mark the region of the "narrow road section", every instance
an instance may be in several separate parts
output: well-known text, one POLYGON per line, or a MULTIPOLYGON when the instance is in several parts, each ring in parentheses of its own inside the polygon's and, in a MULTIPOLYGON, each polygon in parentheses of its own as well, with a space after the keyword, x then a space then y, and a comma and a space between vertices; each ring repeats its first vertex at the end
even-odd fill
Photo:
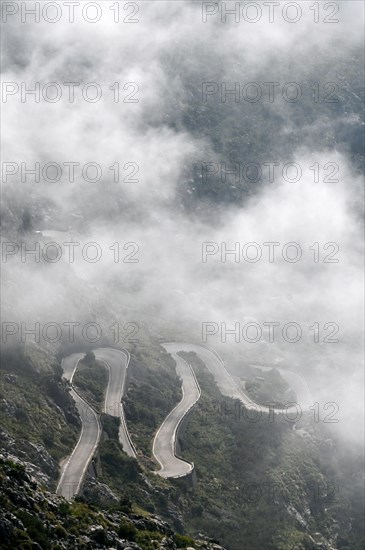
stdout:
POLYGON ((101 428, 98 414, 88 405, 74 389, 71 389, 71 395, 74 400, 82 422, 82 429, 80 437, 77 444, 72 453, 63 465, 60 480, 56 492, 69 500, 78 494, 88 466, 90 461, 96 450, 101 434, 101 428))
MULTIPOLYGON (((94 454, 100 439, 101 429, 99 415, 79 394, 72 386, 71 395, 75 401, 82 423, 82 430, 77 444, 69 458, 63 464, 59 483, 57 487, 57 493, 69 500, 73 498, 79 491, 88 466, 94 454)), ((99 348, 93 351, 97 360, 104 363, 109 372, 109 376, 104 405, 104 412, 113 416, 120 418, 119 440, 128 456, 136 457, 136 452, 127 428, 121 399, 125 391, 126 377, 129 361, 129 352, 107 348, 99 348)), ((72 384, 73 377, 80 360, 84 357, 85 353, 75 353, 64 358, 62 362, 64 377, 72 384)))
POLYGON ((97 360, 105 364, 109 371, 109 380, 105 398, 104 408, 104 412, 112 416, 120 418, 119 440, 123 447, 124 452, 130 456, 136 458, 136 451, 131 439, 127 428, 123 406, 121 400, 126 390, 127 370, 129 365, 130 357, 129 352, 125 350, 118 350, 111 348, 99 348, 93 351, 97 360))
POLYGON ((171 411, 162 424, 157 432, 153 442, 153 455, 159 463, 161 467, 157 473, 162 477, 166 478, 187 476, 194 469, 194 465, 178 457, 176 451, 177 431, 182 421, 194 405, 199 399, 201 394, 199 386, 191 366, 173 351, 169 350, 167 345, 163 345, 166 350, 170 352, 176 362, 176 371, 182 381, 182 389, 183 397, 176 407, 171 411))
POLYGON ((157 473, 163 477, 181 477, 190 473, 195 466, 176 456, 176 441, 179 425, 185 416, 200 397, 200 389, 191 366, 178 356, 179 351, 194 352, 204 363, 207 369, 212 373, 222 395, 241 401, 246 409, 262 413, 275 414, 289 413, 298 414, 298 409, 307 410, 311 404, 310 392, 306 383, 300 376, 294 373, 280 369, 280 373, 296 393, 297 397, 297 403, 290 404, 284 409, 276 408, 259 404, 253 401, 251 397, 240 388, 227 370, 223 361, 216 352, 202 346, 184 342, 171 342, 162 344, 166 351, 172 355, 177 365, 176 370, 182 381, 183 398, 167 417, 157 432, 153 444, 153 455, 162 467, 157 473))
MULTIPOLYGON (((241 389, 227 370, 222 359, 216 352, 205 347, 189 343, 177 342, 162 344, 169 353, 176 353, 180 351, 191 352, 195 352, 204 363, 208 370, 212 373, 221 392, 225 396, 230 397, 241 401, 248 410, 259 410, 266 413, 282 414, 283 410, 287 413, 294 413, 298 411, 298 406, 303 410, 307 410, 312 403, 310 392, 308 386, 300 375, 284 369, 278 369, 282 376, 292 388, 296 394, 297 398, 297 402, 293 406, 289 406, 284 409, 273 409, 268 406, 261 405, 253 401, 251 397, 241 389)), ((271 367, 265 367, 255 366, 259 368, 270 371, 271 367)))
MULTIPOLYGON (((153 443, 153 454, 161 469, 156 473, 165 478, 176 478, 186 476, 193 471, 195 465, 177 456, 177 433, 182 421, 200 398, 201 392, 192 367, 177 354, 181 352, 195 352, 212 374, 222 394, 241 401, 246 409, 264 412, 270 414, 297 413, 298 407, 305 411, 311 404, 311 397, 307 384, 299 375, 279 368, 282 377, 291 385, 297 396, 297 403, 282 409, 277 409, 255 403, 237 384, 227 370, 222 360, 215 351, 195 344, 170 342, 162 344, 166 351, 171 354, 176 362, 176 370, 182 382, 182 399, 166 418, 155 435, 153 443)), ((101 431, 99 415, 72 387, 71 394, 75 401, 82 423, 82 430, 78 443, 69 458, 63 464, 61 476, 56 492, 69 500, 79 492, 85 473, 99 442, 101 431)), ((128 351, 109 348, 99 348, 93 351, 97 360, 103 362, 109 371, 109 379, 104 402, 104 413, 120 418, 119 440, 123 446, 123 450, 130 456, 136 458, 136 451, 127 429, 123 407, 121 400, 125 392, 127 372, 130 357, 128 351)), ((64 376, 71 383, 79 361, 84 357, 84 353, 76 353, 64 358, 62 365, 64 376)), ((255 366, 264 370, 270 368, 255 366)))

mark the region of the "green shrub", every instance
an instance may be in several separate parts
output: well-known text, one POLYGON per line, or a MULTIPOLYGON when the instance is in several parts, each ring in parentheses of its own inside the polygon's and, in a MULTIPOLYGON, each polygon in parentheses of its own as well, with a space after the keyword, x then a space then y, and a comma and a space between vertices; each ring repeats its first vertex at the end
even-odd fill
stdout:
POLYGON ((114 417, 103 413, 102 415, 101 413, 101 422, 103 430, 108 436, 111 439, 117 440, 118 442, 119 436, 119 432, 120 418, 114 417))
POLYGON ((47 532, 44 525, 41 520, 37 517, 32 515, 25 511, 21 510, 17 512, 17 516, 22 522, 24 526, 27 530, 27 534, 32 541, 36 542, 45 550, 52 548, 48 540, 47 532))
POLYGON ((125 519, 123 520, 122 520, 119 526, 118 532, 118 536, 122 538, 126 538, 128 540, 134 541, 136 536, 137 530, 133 523, 125 519))
POLYGON ((132 501, 127 497, 124 496, 120 498, 119 505, 119 509, 123 512, 127 514, 131 512, 132 510, 132 501))
POLYGON ((67 538, 67 532, 64 527, 60 524, 57 524, 55 527, 54 532, 57 538, 63 539, 67 538))
POLYGON ((58 511, 61 516, 68 516, 70 513, 70 504, 66 501, 63 502, 62 501, 58 508, 58 511))
POLYGON ((200 504, 195 504, 197 505, 193 505, 191 509, 191 515, 194 517, 202 517, 203 513, 204 510, 202 505, 200 504))
POLYGON ((139 545, 143 547, 144 550, 155 550, 160 548, 159 541, 161 541, 163 537, 162 534, 155 531, 142 530, 137 532, 136 541, 139 545))
POLYGON ((175 538, 175 543, 178 548, 185 548, 194 544, 194 540, 189 537, 184 535, 176 534, 174 538, 175 538))

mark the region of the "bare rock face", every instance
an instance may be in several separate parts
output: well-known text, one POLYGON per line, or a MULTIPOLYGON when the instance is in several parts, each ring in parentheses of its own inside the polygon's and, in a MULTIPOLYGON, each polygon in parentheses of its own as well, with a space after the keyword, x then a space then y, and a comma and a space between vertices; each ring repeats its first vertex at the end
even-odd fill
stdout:
POLYGON ((29 441, 16 439, 11 436, 5 431, 0 428, 0 438, 3 456, 15 461, 23 462, 32 476, 36 479, 38 483, 43 485, 50 489, 53 489, 54 481, 58 476, 59 468, 57 463, 43 446, 39 444, 35 444, 29 441))
POLYGON ((82 493, 83 497, 85 497, 86 501, 91 502, 98 506, 103 507, 108 507, 119 502, 118 498, 109 487, 109 486, 94 479, 89 476, 87 476, 83 484, 82 493))

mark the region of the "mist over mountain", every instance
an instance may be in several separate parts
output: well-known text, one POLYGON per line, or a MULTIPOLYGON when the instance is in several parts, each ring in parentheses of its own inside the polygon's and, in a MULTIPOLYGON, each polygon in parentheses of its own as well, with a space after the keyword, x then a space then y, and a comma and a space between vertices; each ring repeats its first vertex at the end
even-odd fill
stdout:
POLYGON ((131 324, 162 340, 189 341, 216 349, 233 376, 245 378, 253 364, 287 369, 305 380, 315 404, 337 403, 339 421, 327 429, 356 455, 363 445, 363 194, 364 142, 363 3, 355 1, 329 3, 340 8, 334 16, 319 3, 319 23, 305 1, 300 3, 302 18, 293 24, 284 19, 281 2, 271 23, 266 3, 257 3, 263 11, 261 19, 253 23, 231 16, 205 15, 204 4, 222 7, 222 3, 139 1, 134 25, 122 21, 130 12, 121 8, 117 24, 111 2, 104 3, 102 19, 91 24, 76 13, 74 23, 67 22, 65 5, 59 22, 20 22, 17 15, 9 16, 3 27, 2 82, 13 83, 3 100, 2 223, 3 321, 18 327, 2 337, 5 348, 24 343, 20 325, 59 323, 63 336, 52 344, 41 337, 40 345, 62 355, 69 343, 66 323, 97 323, 104 329, 102 343, 113 344, 113 326, 131 324), (287 323, 297 323, 303 332, 298 341, 283 338, 282 329, 287 323), (249 322, 260 326, 261 336, 244 339, 241 330, 249 322), (30 93, 22 100, 22 86, 34 90, 39 82, 40 102, 30 93), (274 341, 270 341, 269 323, 278 323, 274 341), (224 329, 233 330, 239 323, 239 336, 223 335, 224 329), (287 243, 297 243, 302 257, 291 261, 297 250, 287 243), (34 175, 35 163, 40 163, 39 182, 34 175), (24 254, 39 245, 40 255, 24 254), (49 100, 62 90, 58 101, 49 100), (63 168, 58 174, 54 162, 63 168))
POLYGON ((23 183, 18 173, 3 182, 5 234, 11 241, 21 227, 21 216, 28 212, 29 228, 21 237, 33 242, 28 230, 57 229, 69 230, 75 240, 100 243, 105 254, 95 265, 76 254, 75 262, 35 263, 30 256, 24 265, 17 254, 3 266, 5 279, 10 269, 17 288, 10 321, 71 321, 90 316, 87 302, 113 301, 113 317, 138 321, 158 315, 161 326, 182 326, 191 339, 201 339, 201 322, 273 321, 336 322, 341 330, 341 344, 312 347, 309 336, 307 345, 253 345, 229 343, 221 348, 240 357, 241 363, 284 358, 288 365, 310 374, 313 391, 327 400, 339 400, 339 387, 349 396, 360 386, 359 335, 362 328, 359 300, 361 280, 361 221, 360 217, 362 152, 362 6, 356 2, 341 3, 341 24, 314 24, 307 9, 299 22, 291 25, 280 19, 273 24, 264 20, 248 25, 215 19, 201 23, 201 7, 192 3, 142 3, 139 24, 119 26, 109 21, 92 25, 78 19, 73 23, 6 25, 3 81, 22 83, 77 82, 100 82, 105 96, 96 103, 87 103, 78 93, 72 105, 63 97, 56 103, 34 102, 31 96, 22 104, 17 96, 8 96, 4 121, 4 161, 29 164, 55 162, 99 163, 104 172, 100 182, 90 183, 77 170, 74 183, 69 183, 65 167, 60 181, 35 183, 30 174, 23 183), (227 243, 227 247, 250 242, 299 242, 307 254, 299 263, 289 264, 279 257, 271 266, 266 258, 254 264, 228 257, 225 265, 213 258, 206 265, 201 262, 202 242, 227 243), (202 101, 202 82, 227 83, 228 90, 248 82, 260 83, 265 97, 254 104, 228 95, 224 104, 218 93, 202 101), (340 252, 340 264, 314 264, 308 247, 315 243, 337 242, 340 252), (135 242, 139 247, 138 264, 115 264, 109 247, 115 242, 135 242), (138 83, 138 103, 114 103, 109 87, 116 81, 138 83), (135 163, 139 166, 138 181, 114 183, 110 165, 135 163), (247 172, 245 180, 230 173, 222 183, 222 162, 231 170, 251 163, 265 168, 258 182, 255 173, 247 172), (338 83, 337 102, 313 102, 314 82, 323 92, 327 82, 338 83), (321 167, 332 162, 339 167, 335 177, 314 182, 313 163, 321 167), (293 103, 283 100, 282 86, 289 82, 298 83, 305 96, 293 103), (283 179, 282 166, 294 161, 302 168, 302 177, 295 183, 283 179), (218 164, 217 174, 201 176, 204 162, 218 164), (264 163, 279 163, 272 183, 264 163), (278 82, 271 102, 267 82, 278 82), (85 282, 91 285, 84 303, 81 297, 85 282), (326 392, 320 394, 325 379, 326 392), (42 287, 42 297, 35 290, 42 287))

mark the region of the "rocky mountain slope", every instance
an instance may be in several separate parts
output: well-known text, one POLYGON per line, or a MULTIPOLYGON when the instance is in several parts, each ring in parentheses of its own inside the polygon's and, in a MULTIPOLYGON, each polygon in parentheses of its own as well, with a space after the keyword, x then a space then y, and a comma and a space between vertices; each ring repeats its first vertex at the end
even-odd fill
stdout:
POLYGON ((225 550, 222 546, 208 540, 195 540, 174 533, 167 523, 157 516, 145 513, 126 513, 122 512, 123 502, 108 511, 101 510, 78 499, 70 503, 45 489, 43 483, 43 475, 33 463, 22 461, 10 454, 0 454, 0 474, 1 496, 0 533, 1 547, 5 550, 21 550, 36 549, 69 550, 104 549, 109 548, 119 550, 152 550, 157 549, 174 550, 179 548, 209 550, 225 550))

